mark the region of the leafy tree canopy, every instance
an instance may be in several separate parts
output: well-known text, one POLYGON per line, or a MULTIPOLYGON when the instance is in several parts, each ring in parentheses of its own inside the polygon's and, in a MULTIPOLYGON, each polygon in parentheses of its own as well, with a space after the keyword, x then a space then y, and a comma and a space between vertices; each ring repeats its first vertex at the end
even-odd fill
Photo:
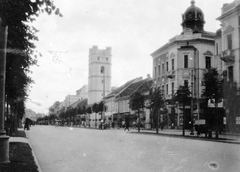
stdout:
MULTIPOLYGON (((12 107, 18 102, 24 101, 28 94, 28 87, 34 81, 27 75, 30 71, 30 66, 37 64, 37 54, 42 55, 35 50, 35 46, 33 42, 38 40, 36 34, 38 30, 32 26, 29 25, 29 22, 36 20, 36 17, 43 13, 51 14, 54 13, 61 17, 62 15, 57 7, 53 3, 51 0, 0 0, 0 18, 2 25, 8 27, 7 44, 6 74, 6 100, 12 107)), ((24 107, 21 108, 24 109, 24 107)))
POLYGON ((222 80, 216 68, 210 68, 212 69, 208 69, 204 74, 204 77, 205 87, 202 92, 202 97, 208 100, 208 99, 212 99, 219 100, 221 97, 222 99, 223 93, 222 89, 223 83, 223 78, 222 80))
POLYGON ((191 99, 190 95, 191 97, 191 93, 188 86, 186 85, 182 86, 181 84, 173 97, 173 101, 178 102, 184 106, 190 104, 191 99))
POLYGON ((130 96, 129 106, 132 110, 136 110, 139 111, 139 110, 144 108, 145 106, 145 102, 146 98, 145 95, 144 95, 140 92, 138 91, 134 93, 130 96))

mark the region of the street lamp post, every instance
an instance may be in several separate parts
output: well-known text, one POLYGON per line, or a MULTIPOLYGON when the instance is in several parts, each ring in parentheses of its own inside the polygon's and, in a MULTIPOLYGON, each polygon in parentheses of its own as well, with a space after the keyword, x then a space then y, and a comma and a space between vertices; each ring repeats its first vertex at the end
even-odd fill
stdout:
MULTIPOLYGON (((103 65, 101 68, 101 73, 103 73, 103 102, 102 100, 103 104, 103 106, 102 119, 104 123, 105 113, 104 103, 105 93, 105 69, 103 65)), ((103 124, 102 127, 104 128, 103 124)))
POLYGON ((8 27, 3 25, 2 23, 2 19, 0 17, 0 163, 9 163, 9 136, 7 136, 5 131, 4 128, 5 107, 5 80, 6 74, 5 76, 6 64, 6 57, 7 39, 7 33, 8 27))

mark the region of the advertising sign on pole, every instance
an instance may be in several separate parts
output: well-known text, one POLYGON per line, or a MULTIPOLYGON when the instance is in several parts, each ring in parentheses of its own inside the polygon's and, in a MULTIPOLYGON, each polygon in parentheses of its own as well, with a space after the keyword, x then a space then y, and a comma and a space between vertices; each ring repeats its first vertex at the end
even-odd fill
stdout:
POLYGON ((236 117, 236 124, 240 124, 240 117, 236 117))

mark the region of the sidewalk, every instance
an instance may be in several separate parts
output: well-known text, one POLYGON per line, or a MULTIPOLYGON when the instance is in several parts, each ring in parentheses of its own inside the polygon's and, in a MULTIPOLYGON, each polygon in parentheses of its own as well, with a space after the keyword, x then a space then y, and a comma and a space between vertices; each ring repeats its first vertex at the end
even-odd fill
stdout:
MULTIPOLYGON (((27 132, 25 132, 26 136, 26 138, 24 137, 11 137, 9 138, 9 142, 18 142, 27 143, 31 148, 33 157, 34 157, 35 162, 38 167, 38 171, 41 172, 42 172, 41 168, 39 164, 35 154, 29 141, 28 138, 27 132)), ((18 130, 24 130, 22 128, 18 128, 18 130)))
MULTIPOLYGON (((219 142, 225 143, 240 144, 240 135, 234 135, 226 133, 220 134, 219 135, 218 139, 215 138, 215 134, 213 131, 212 135, 212 138, 207 137, 203 134, 199 136, 196 135, 196 132, 194 132, 194 135, 190 135, 190 131, 189 130, 185 130, 185 136, 182 135, 183 131, 182 130, 172 129, 166 129, 160 130, 159 128, 159 132, 158 135, 174 137, 179 137, 188 139, 192 139, 208 141, 219 142)), ((156 130, 140 130, 139 134, 155 134, 156 136, 156 130)), ((138 133, 138 130, 136 129, 130 129, 130 132, 133 133, 138 133)))

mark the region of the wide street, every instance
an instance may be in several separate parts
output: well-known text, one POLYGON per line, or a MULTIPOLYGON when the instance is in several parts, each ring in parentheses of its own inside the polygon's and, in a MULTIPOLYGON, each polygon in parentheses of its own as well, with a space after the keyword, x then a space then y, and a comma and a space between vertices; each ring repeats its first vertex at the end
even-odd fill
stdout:
POLYGON ((26 131, 33 149, 43 172, 76 172, 80 171, 99 172, 181 172, 206 172, 210 171, 227 172, 235 172, 240 170, 240 146, 236 144, 222 143, 189 139, 177 138, 148 134, 139 134, 131 132, 127 132, 119 129, 104 130, 100 130, 81 128, 42 126, 32 126, 30 131, 26 131))

